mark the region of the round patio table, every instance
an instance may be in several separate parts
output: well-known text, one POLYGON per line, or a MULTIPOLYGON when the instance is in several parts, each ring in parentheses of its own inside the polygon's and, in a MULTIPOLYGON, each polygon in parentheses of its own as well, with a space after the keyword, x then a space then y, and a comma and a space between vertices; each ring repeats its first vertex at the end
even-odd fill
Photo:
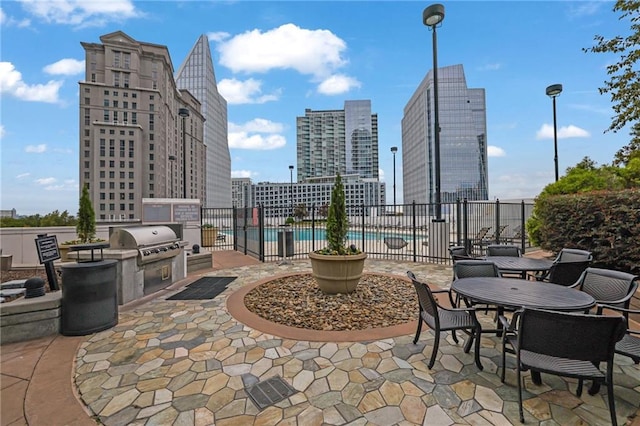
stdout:
POLYGON ((566 311, 585 311, 595 305, 595 299, 587 293, 571 288, 555 284, 511 278, 481 277, 471 277, 454 280, 450 288, 461 295, 478 302, 508 308, 518 308, 522 307, 566 311))
POLYGON ((526 257, 506 256, 486 256, 486 260, 495 263, 498 268, 501 272, 514 273, 519 273, 525 278, 527 272, 543 272, 547 271, 551 268, 553 261, 546 259, 539 259, 526 257))

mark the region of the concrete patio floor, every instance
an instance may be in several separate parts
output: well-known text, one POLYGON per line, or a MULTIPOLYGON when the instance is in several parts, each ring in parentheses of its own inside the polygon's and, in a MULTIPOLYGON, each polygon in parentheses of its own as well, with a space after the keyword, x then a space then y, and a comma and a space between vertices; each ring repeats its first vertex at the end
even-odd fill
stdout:
MULTIPOLYGON (((94 335, 78 337, 55 336, 1 346, 1 425, 126 425, 175 425, 318 424, 389 425, 518 424, 514 363, 508 358, 506 384, 499 381, 500 348, 497 337, 483 335, 481 353, 484 371, 478 371, 473 362, 473 353, 467 354, 448 337, 442 340, 437 362, 431 371, 426 367, 434 334, 424 326, 420 341, 413 345, 414 324, 409 324, 391 337, 362 332, 360 341, 345 341, 335 332, 326 332, 326 337, 308 334, 271 334, 267 324, 244 325, 241 311, 227 308, 234 302, 228 298, 239 288, 285 273, 310 271, 309 261, 295 261, 290 265, 262 263, 234 252, 215 252, 213 270, 201 272, 157 294, 121 308, 118 326, 94 335), (232 276, 237 277, 221 295, 211 300, 165 300, 185 285, 202 276, 232 276), (278 375, 295 391, 292 396, 260 410, 246 393, 252 385, 278 375)), ((543 385, 537 386, 526 378, 525 415, 527 424, 575 424, 604 425, 610 424, 604 387, 598 395, 575 397, 576 382, 543 374, 543 385)), ((627 358, 617 356, 614 374, 616 406, 619 424, 640 424, 640 367, 627 358)), ((434 285, 448 286, 451 276, 450 266, 376 260, 366 263, 366 272, 405 276, 407 269, 434 285)), ((483 316, 482 321, 488 325, 492 318, 483 316)))

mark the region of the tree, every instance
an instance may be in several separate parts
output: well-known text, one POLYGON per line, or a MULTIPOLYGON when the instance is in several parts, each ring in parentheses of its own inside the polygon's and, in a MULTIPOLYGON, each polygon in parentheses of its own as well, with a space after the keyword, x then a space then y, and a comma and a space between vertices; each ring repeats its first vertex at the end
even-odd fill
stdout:
POLYGON ((79 203, 78 220, 76 227, 76 230, 79 238, 82 243, 91 242, 95 237, 96 228, 94 211, 89 194, 88 184, 83 187, 83 188, 79 203))
POLYGON ((632 157, 640 153, 640 122, 636 122, 633 126, 630 134, 632 138, 629 144, 623 147, 617 151, 614 157, 613 164, 615 166, 626 166, 629 162, 632 157))
POLYGON ((607 66, 607 73, 611 79, 605 82, 605 86, 599 89, 600 94, 610 94, 615 114, 609 127, 606 131, 616 132, 624 127, 628 123, 640 121, 640 74, 635 65, 640 56, 640 0, 617 0, 613 8, 614 12, 621 13, 620 20, 630 20, 630 33, 627 37, 619 36, 608 38, 598 34, 594 38, 596 45, 582 50, 586 52, 597 53, 613 53, 621 56, 618 62, 607 66))
POLYGON ((300 221, 304 219, 308 214, 306 204, 302 203, 300 204, 299 204, 294 207, 293 216, 299 220, 300 221))

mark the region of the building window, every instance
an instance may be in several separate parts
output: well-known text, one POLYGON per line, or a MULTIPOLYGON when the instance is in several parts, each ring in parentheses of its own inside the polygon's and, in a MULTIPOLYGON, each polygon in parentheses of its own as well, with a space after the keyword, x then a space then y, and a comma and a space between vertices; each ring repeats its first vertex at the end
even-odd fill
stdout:
MULTIPOLYGON (((93 73, 91 75, 91 82, 96 82, 96 75, 97 74, 93 73)), ((92 64, 93 67, 96 64, 92 64)))
POLYGON ((103 179, 105 178, 105 171, 103 170, 102 169, 99 173, 100 178, 103 179))
MULTIPOLYGON (((117 100, 113 100, 113 108, 118 108, 118 102, 117 100)), ((106 106, 108 106, 107 104, 106 106)))
POLYGON ((90 166, 90 162, 89 161, 85 161, 84 163, 84 167, 87 168, 91 167, 90 166))
MULTIPOLYGON (((102 203, 100 205, 100 210, 103 211, 105 210, 105 205, 106 204, 102 203)), ((103 218, 104 218, 104 215, 100 216, 103 218)))
POLYGON ((130 67, 131 58, 131 54, 128 52, 123 52, 123 56, 124 66, 125 69, 129 69, 130 67))
POLYGON ((113 193, 109 193, 109 198, 110 200, 114 200, 115 198, 115 194, 113 193))
POLYGON ((124 83, 124 87, 127 88, 129 87, 130 74, 128 73, 123 73, 124 83))
MULTIPOLYGON (((129 205, 129 210, 132 211, 134 210, 134 205, 135 204, 131 203, 129 205)), ((130 215, 130 218, 133 218, 133 215, 130 215)))
POLYGON ((90 125, 90 110, 89 108, 85 108, 84 111, 84 124, 86 125, 90 125))
POLYGON ((100 194, 100 200, 104 200, 106 199, 105 197, 105 193, 103 192, 102 192, 100 194))
POLYGON ((120 67, 120 62, 121 52, 117 51, 113 51, 113 67, 118 68, 120 67))
MULTIPOLYGON (((110 179, 114 179, 115 177, 115 172, 113 171, 109 171, 109 177, 110 179)), ((110 182, 110 188, 113 189, 114 189, 113 186, 113 182, 110 182)))
POLYGON ((104 168, 105 166, 105 160, 100 160, 100 167, 104 168))
POLYGON ((89 129, 85 129, 84 132, 84 136, 86 137, 90 136, 90 131, 89 129))
POLYGON ((84 91, 84 93, 90 93, 90 88, 86 88, 85 86, 84 91))
MULTIPOLYGON (((133 182, 129 182, 129 189, 132 190, 134 189, 134 184, 133 182)), ((130 199, 135 199, 133 198, 134 194, 132 193, 130 193, 130 199)))
POLYGON ((84 178, 88 180, 90 177, 90 173, 89 171, 85 171, 84 174, 84 178))
POLYGON ((120 211, 124 211, 125 209, 125 205, 126 204, 122 203, 120 205, 120 211))
POLYGON ((120 72, 113 72, 113 86, 115 87, 119 87, 120 85, 120 72))
POLYGON ((103 121, 108 122, 109 120, 109 111, 105 109, 103 112, 103 121))
POLYGON ((84 103, 85 105, 89 105, 90 103, 90 99, 89 97, 85 97, 84 99, 84 103))

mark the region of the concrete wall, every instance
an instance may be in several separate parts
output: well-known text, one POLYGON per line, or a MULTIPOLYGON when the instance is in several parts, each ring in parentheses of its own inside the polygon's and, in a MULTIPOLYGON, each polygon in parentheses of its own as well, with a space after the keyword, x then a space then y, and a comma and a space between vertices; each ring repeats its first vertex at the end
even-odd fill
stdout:
MULTIPOLYGON (((64 226, 60 227, 46 227, 32 228, 28 227, 18 228, 0 228, 0 247, 3 256, 8 255, 12 255, 12 268, 27 267, 32 267, 40 264, 36 248, 35 241, 39 234, 55 235, 59 244, 68 241, 73 240, 77 238, 76 229, 72 226, 64 226)), ((194 244, 201 245, 201 234, 199 225, 189 224, 184 228, 182 240, 186 241, 186 248, 188 253, 194 244)), ((109 228, 115 226, 124 226, 121 224, 116 225, 111 224, 109 225, 98 225, 96 228, 96 237, 108 241, 109 237, 109 228)), ((140 225, 138 223, 129 225, 140 225)))

